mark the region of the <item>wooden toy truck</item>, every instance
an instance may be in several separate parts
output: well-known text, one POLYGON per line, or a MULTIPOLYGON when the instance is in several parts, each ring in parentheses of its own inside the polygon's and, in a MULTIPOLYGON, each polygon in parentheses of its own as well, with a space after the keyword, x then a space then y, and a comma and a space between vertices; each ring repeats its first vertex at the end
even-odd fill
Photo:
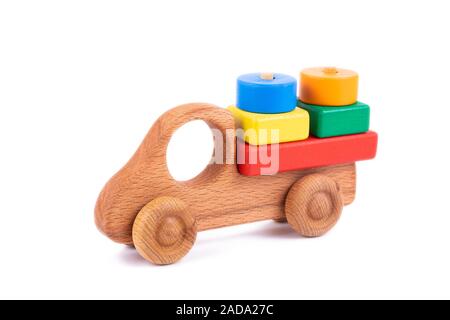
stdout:
POLYGON ((182 258, 193 245, 198 231, 270 219, 287 221, 295 231, 304 236, 311 237, 320 236, 332 228, 339 219, 343 206, 351 203, 355 195, 355 165, 353 161, 342 163, 346 159, 341 157, 331 165, 302 170, 288 171, 269 176, 248 176, 240 174, 235 163, 236 151, 235 120, 229 111, 209 104, 194 103, 180 106, 168 111, 157 120, 132 158, 106 185, 99 196, 95 209, 95 218, 98 228, 111 239, 122 244, 134 245, 141 256, 156 264, 171 264, 182 258), (223 134, 223 141, 216 141, 215 148, 223 147, 223 164, 211 163, 205 170, 192 180, 184 182, 175 181, 171 176, 166 165, 166 149, 172 134, 185 123, 197 119, 205 121, 211 128, 220 130, 223 134))

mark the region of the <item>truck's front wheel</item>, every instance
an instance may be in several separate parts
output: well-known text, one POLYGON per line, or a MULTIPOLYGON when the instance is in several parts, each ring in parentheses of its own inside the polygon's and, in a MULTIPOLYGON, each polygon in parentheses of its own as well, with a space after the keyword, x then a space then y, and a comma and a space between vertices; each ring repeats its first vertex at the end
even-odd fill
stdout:
POLYGON ((185 203, 177 198, 169 197, 160 197, 151 201, 140 211, 135 220, 132 233, 134 245, 141 256, 152 263, 160 265, 170 264, 179 260, 189 252, 195 241, 197 232, 195 218, 185 203))

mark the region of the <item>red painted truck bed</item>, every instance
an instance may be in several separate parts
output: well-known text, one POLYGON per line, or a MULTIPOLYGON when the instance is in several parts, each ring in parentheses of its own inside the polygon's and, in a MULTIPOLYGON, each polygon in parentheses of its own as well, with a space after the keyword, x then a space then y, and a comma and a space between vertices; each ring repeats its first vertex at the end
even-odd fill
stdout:
POLYGON ((322 138, 310 137, 305 140, 278 144, 279 150, 279 156, 276 155, 276 149, 272 150, 275 145, 258 146, 249 144, 237 138, 237 155, 238 169, 241 174, 250 176, 275 174, 279 172, 304 169, 339 164, 350 163, 362 160, 366 160, 374 158, 376 154, 378 137, 375 132, 371 131, 365 133, 327 138, 322 138))

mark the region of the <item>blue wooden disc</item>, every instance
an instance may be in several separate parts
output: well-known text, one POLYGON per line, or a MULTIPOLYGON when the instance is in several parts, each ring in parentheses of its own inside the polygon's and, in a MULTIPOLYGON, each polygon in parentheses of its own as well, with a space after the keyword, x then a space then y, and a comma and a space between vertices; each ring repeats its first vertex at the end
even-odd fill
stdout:
POLYGON ((268 113, 268 114, 289 112, 296 108, 297 101, 297 97, 296 93, 297 89, 297 82, 295 78, 287 75, 276 73, 273 75, 273 79, 263 80, 260 73, 253 73, 242 75, 237 79, 237 100, 236 104, 238 108, 249 112, 260 113, 268 113))

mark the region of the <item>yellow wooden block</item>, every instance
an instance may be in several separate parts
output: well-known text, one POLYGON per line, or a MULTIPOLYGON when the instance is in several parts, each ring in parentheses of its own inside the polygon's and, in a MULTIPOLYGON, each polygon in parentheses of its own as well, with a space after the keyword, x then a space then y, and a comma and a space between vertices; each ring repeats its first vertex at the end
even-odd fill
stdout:
POLYGON ((227 107, 232 113, 236 121, 237 128, 243 129, 243 139, 250 144, 255 145, 260 145, 271 144, 303 140, 307 139, 309 135, 309 114, 305 109, 297 108, 290 112, 274 114, 267 114, 253 113, 241 110, 235 106, 227 107))

